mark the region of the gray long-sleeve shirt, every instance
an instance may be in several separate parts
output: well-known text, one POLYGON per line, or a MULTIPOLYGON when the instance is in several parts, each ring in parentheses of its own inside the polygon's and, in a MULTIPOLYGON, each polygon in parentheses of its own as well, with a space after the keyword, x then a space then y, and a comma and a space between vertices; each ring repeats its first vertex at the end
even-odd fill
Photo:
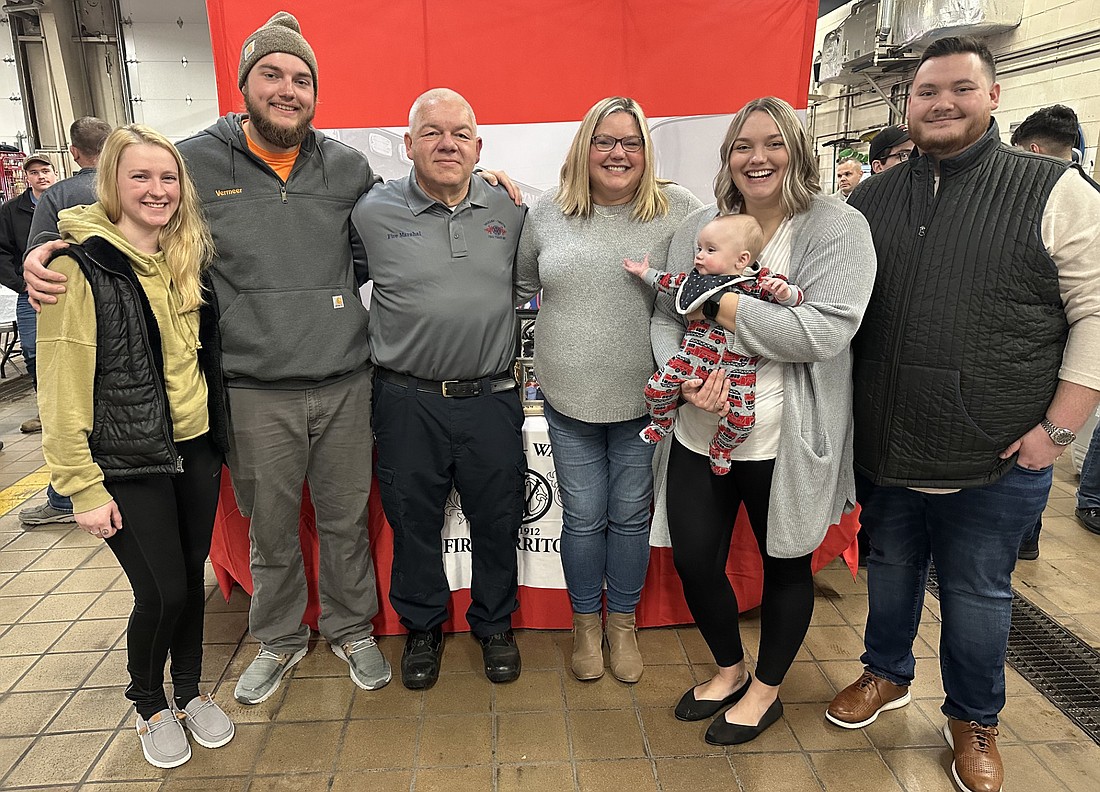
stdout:
POLYGON ((636 419, 646 413, 643 390, 656 368, 649 341, 649 324, 655 291, 622 268, 624 257, 640 260, 648 253, 651 266, 664 270, 670 240, 684 218, 701 204, 688 190, 670 183, 662 188, 669 200, 669 212, 643 224, 632 219, 633 202, 620 207, 608 218, 595 211, 589 219, 566 217, 553 199, 553 192, 545 194, 531 211, 521 240, 517 265, 517 298, 522 301, 543 288, 543 299, 535 326, 535 366, 544 394, 555 410, 575 419, 598 424, 636 419))

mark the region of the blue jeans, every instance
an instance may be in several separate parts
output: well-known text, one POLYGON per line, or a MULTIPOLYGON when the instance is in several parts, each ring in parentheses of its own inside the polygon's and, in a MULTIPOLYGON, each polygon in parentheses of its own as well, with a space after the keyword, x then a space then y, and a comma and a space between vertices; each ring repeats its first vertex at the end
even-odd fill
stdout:
POLYGON ((1100 508, 1100 423, 1098 423, 1093 433, 1081 470, 1079 487, 1077 493, 1077 509, 1100 508))
POLYGON ((72 513, 73 509, 72 501, 69 497, 61 495, 55 491, 51 484, 46 488, 47 500, 50 506, 58 510, 72 513))
POLYGON ((649 534, 653 488, 652 469, 653 446, 642 441, 638 433, 648 425, 648 416, 616 423, 589 423, 566 417, 544 402, 563 513, 563 526, 559 552, 574 613, 600 613, 605 579, 607 587, 607 605, 609 612, 632 613, 638 603, 645 580, 650 555, 649 534))
POLYGON ((1037 472, 1016 466, 994 484, 948 494, 930 495, 899 487, 877 487, 857 473, 857 497, 862 507, 861 522, 869 537, 868 578, 869 609, 862 662, 872 673, 900 685, 908 685, 914 677, 913 641, 918 630, 930 561, 935 561, 939 583, 941 616, 940 664, 945 696, 942 712, 952 718, 994 726, 1005 701, 1004 665, 1011 618, 1011 577, 1021 540, 1040 515, 1052 482, 1053 466, 1037 472))
POLYGON ((37 385, 34 373, 34 363, 36 355, 36 345, 37 313, 29 302, 29 297, 25 291, 18 295, 16 306, 16 322, 23 357, 32 378, 32 384, 37 385))

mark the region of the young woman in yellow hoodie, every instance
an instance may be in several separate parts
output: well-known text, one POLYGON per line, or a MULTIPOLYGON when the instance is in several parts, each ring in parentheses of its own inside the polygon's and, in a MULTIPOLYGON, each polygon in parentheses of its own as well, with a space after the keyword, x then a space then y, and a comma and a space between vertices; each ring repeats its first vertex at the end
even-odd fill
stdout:
POLYGON ((67 290, 54 305, 44 305, 39 320, 39 400, 43 425, 43 449, 55 490, 72 498, 78 527, 108 543, 132 585, 136 601, 127 632, 129 685, 125 695, 137 706, 137 729, 146 759, 158 768, 176 767, 192 755, 187 734, 206 747, 225 745, 234 735, 234 726, 210 696, 200 695, 204 601, 204 563, 209 551, 224 451, 210 415, 220 404, 216 373, 200 365, 199 311, 204 301, 200 273, 213 257, 213 244, 180 153, 164 136, 142 125, 117 128, 107 139, 97 169, 97 203, 64 211, 59 216, 59 232, 70 245, 51 265, 68 277, 67 290), (169 703, 164 690, 164 665, 170 656, 174 700, 169 703))

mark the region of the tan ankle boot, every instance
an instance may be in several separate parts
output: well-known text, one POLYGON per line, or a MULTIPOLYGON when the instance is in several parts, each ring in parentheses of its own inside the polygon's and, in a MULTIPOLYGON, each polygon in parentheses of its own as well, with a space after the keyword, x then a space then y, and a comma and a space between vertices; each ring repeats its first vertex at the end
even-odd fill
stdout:
POLYGON ((622 682, 634 683, 639 680, 643 672, 643 661, 638 647, 635 628, 635 614, 609 612, 607 622, 607 637, 610 650, 610 662, 613 675, 622 682))
POLYGON ((604 672, 604 663, 602 649, 603 634, 601 613, 587 614, 573 613, 573 647, 571 663, 572 672, 578 680, 588 681, 600 678, 604 672))

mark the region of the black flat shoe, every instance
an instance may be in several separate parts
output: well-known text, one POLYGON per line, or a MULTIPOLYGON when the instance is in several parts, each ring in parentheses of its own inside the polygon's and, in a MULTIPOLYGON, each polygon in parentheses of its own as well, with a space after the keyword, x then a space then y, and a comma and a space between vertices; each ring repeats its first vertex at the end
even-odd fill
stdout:
POLYGON ((492 683, 506 683, 511 682, 518 678, 521 672, 521 662, 520 653, 512 630, 510 629, 480 639, 486 676, 492 683))
POLYGON ((688 722, 703 720, 712 717, 725 708, 731 706, 741 700, 748 690, 753 677, 748 673, 745 683, 739 688, 721 700, 697 700, 694 695, 694 686, 684 694, 675 708, 674 713, 677 719, 688 722))
POLYGON ((778 697, 768 708, 756 726, 750 726, 738 724, 732 724, 726 721, 724 714, 718 717, 708 728, 705 739, 708 744, 725 746, 745 743, 753 740, 779 719, 783 713, 783 705, 778 697))
POLYGON ((438 680, 443 649, 443 635, 441 626, 427 631, 411 631, 407 636, 401 660, 402 683, 408 690, 425 690, 431 688, 438 680))

